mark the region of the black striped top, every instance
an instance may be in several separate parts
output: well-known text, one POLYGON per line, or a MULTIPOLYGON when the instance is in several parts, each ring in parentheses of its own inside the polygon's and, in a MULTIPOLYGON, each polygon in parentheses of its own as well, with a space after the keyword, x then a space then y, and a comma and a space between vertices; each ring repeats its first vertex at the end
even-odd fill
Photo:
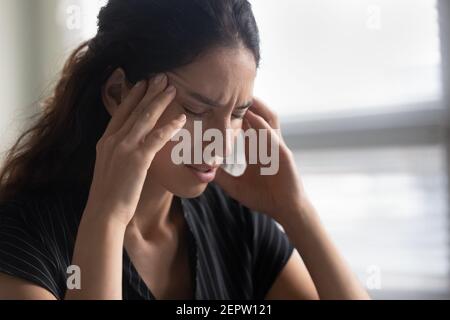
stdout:
MULTIPOLYGON (((263 299, 292 253, 294 247, 272 218, 260 213, 250 210, 231 198, 217 184, 211 183, 200 197, 189 199, 180 198, 189 231, 189 258, 196 300, 263 299)), ((70 265, 78 228, 88 193, 63 188, 23 194, 13 200, 0 204, 0 272, 30 281, 48 290, 60 299, 64 298, 68 276, 67 269, 70 265)), ((155 298, 137 272, 125 250, 123 250, 123 299, 144 299, 151 300, 155 298)))

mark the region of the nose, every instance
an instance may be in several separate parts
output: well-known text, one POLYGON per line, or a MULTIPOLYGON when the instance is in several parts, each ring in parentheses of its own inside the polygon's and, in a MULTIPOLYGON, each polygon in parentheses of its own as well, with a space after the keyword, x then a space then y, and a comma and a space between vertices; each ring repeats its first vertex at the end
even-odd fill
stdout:
MULTIPOLYGON (((230 121, 229 119, 223 119, 223 118, 211 124, 210 128, 218 130, 220 132, 222 139, 221 139, 223 143, 222 146, 214 149, 214 155, 216 163, 223 163, 223 160, 232 154, 233 150, 233 146, 234 136, 230 121)), ((213 142, 205 142, 204 147, 208 145, 213 142)))

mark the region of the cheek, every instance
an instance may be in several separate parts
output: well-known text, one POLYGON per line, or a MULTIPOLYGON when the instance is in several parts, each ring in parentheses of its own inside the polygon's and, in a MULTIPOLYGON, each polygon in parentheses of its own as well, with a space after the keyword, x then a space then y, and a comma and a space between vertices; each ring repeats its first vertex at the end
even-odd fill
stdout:
MULTIPOLYGON (((157 153, 153 162, 155 167, 158 167, 158 170, 166 171, 163 169, 165 168, 172 170, 179 166, 175 165, 172 160, 172 151, 175 146, 182 142, 174 141, 170 141, 157 153)), ((187 130, 191 139, 190 143, 191 147, 191 157, 193 157, 194 151, 195 139, 202 139, 204 132, 207 128, 215 128, 209 125, 208 121, 202 121, 202 131, 200 135, 196 136, 194 134, 194 121, 199 121, 201 120, 188 117, 187 121, 183 129, 187 130)), ((243 127, 242 126, 243 122, 240 120, 232 120, 228 129, 231 130, 231 146, 232 146, 238 134, 243 127)), ((162 118, 170 119, 178 115, 175 113, 167 112, 161 118, 162 122, 165 120, 162 118)), ((203 141, 203 149, 212 142, 207 142, 203 141)), ((223 139, 227 138, 225 132, 223 132, 223 139)))
POLYGON ((164 145, 164 147, 157 152, 153 161, 152 162, 152 167, 154 167, 158 170, 162 172, 166 172, 166 174, 169 170, 172 172, 177 170, 182 166, 175 164, 172 160, 172 153, 175 147, 180 144, 184 145, 185 143, 189 143, 191 150, 191 155, 193 155, 194 135, 193 123, 188 120, 183 128, 183 129, 188 131, 188 137, 190 137, 190 141, 182 138, 178 141, 174 141, 170 140, 164 145))
POLYGON ((160 165, 161 166, 169 167, 176 166, 172 161, 172 152, 173 148, 180 142, 169 141, 155 156, 154 160, 152 161, 160 165))
POLYGON ((170 185, 180 180, 182 174, 183 166, 179 166, 173 163, 171 155, 173 147, 178 143, 170 141, 158 152, 157 152, 151 164, 150 168, 148 172, 151 179, 163 185, 169 184, 170 185))

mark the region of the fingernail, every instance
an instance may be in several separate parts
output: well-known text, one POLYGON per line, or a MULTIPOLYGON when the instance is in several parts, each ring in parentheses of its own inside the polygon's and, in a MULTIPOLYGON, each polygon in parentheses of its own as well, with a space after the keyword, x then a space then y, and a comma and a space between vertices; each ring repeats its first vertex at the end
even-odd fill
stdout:
POLYGON ((136 88, 141 87, 142 87, 143 83, 144 85, 144 80, 140 80, 142 81, 138 81, 135 85, 136 88))
POLYGON ((165 79, 166 75, 164 74, 159 74, 155 77, 154 82, 155 84, 159 84, 160 83, 165 79))
POLYGON ((175 92, 175 90, 176 90, 174 86, 170 85, 166 90, 167 93, 171 94, 175 92))
POLYGON ((184 114, 182 114, 178 116, 177 120, 181 122, 184 122, 186 119, 186 115, 184 114))

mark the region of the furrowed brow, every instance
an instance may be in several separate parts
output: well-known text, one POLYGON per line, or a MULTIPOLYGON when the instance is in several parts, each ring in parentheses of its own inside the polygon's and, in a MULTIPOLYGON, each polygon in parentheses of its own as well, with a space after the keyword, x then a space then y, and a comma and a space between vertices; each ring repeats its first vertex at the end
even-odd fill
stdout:
MULTIPOLYGON (((211 99, 200 94, 195 92, 189 91, 188 94, 190 97, 202 103, 211 107, 216 108, 225 107, 225 106, 211 99)), ((246 109, 252 106, 253 102, 254 101, 249 101, 243 105, 235 108, 240 110, 242 109, 246 109)))

